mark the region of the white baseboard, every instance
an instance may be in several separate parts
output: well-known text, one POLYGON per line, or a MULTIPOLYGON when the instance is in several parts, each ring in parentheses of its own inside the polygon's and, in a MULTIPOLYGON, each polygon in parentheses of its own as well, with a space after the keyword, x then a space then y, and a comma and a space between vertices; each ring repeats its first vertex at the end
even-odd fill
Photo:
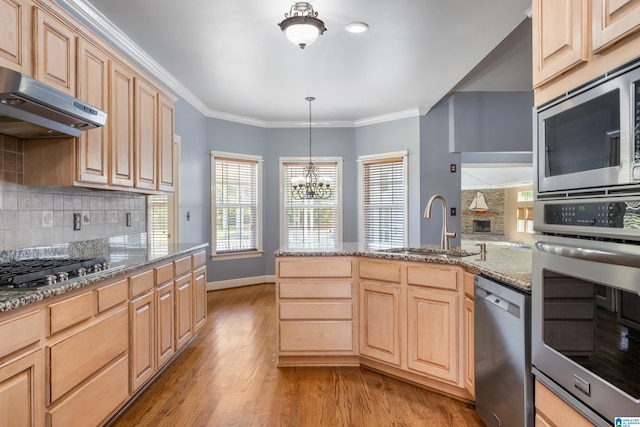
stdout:
POLYGON ((207 282, 207 291, 226 289, 259 284, 266 283, 275 283, 275 275, 263 275, 265 276, 260 276, 243 278, 227 280, 212 282, 207 282))

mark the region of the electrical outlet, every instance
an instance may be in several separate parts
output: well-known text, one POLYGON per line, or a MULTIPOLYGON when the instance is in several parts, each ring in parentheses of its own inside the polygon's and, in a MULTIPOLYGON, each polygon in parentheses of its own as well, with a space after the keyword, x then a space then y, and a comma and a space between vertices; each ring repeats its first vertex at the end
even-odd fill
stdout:
POLYGON ((126 227, 131 227, 131 214, 132 213, 128 212, 126 214, 126 227))
POLYGON ((455 164, 450 164, 450 171, 451 173, 455 173, 457 170, 457 165, 455 164))
POLYGON ((78 231, 81 230, 81 220, 82 222, 81 214, 79 213, 74 213, 73 216, 73 229, 74 231, 78 231))
POLYGON ((450 210, 450 216, 456 216, 457 214, 457 208, 455 207, 451 207, 450 210))

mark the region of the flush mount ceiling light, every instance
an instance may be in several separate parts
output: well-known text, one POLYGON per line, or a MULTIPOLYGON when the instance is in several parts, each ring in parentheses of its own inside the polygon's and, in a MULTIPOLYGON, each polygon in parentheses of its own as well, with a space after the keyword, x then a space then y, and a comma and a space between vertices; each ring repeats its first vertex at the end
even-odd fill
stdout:
POLYGON ((317 18, 318 13, 314 11, 313 6, 307 2, 296 2, 291 8, 289 12, 285 14, 285 18, 282 22, 278 24, 281 29, 285 34, 289 41, 303 49, 316 41, 319 36, 323 34, 326 29, 323 21, 317 18))
POLYGON ((345 30, 350 33, 362 33, 367 31, 369 27, 366 23, 362 22, 354 22, 350 23, 345 26, 345 30))

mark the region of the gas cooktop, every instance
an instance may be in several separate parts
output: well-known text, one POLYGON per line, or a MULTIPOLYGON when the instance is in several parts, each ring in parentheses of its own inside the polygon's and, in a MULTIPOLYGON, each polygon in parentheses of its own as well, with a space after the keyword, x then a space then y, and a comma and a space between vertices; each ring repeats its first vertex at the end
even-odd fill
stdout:
POLYGON ((35 259, 16 260, 9 263, 0 264, 0 290, 15 289, 33 289, 51 285, 75 278, 102 271, 110 267, 110 263, 104 258, 39 258, 35 259))

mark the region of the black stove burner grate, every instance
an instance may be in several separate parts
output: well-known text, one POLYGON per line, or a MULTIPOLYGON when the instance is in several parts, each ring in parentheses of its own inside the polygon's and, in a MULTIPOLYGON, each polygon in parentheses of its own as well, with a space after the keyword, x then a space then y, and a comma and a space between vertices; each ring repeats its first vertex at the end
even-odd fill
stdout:
POLYGON ((36 288, 53 284, 62 281, 107 269, 109 265, 105 258, 68 258, 64 259, 54 258, 45 258, 43 259, 30 259, 15 261, 4 264, 0 264, 0 288, 11 289, 21 289, 36 288))

